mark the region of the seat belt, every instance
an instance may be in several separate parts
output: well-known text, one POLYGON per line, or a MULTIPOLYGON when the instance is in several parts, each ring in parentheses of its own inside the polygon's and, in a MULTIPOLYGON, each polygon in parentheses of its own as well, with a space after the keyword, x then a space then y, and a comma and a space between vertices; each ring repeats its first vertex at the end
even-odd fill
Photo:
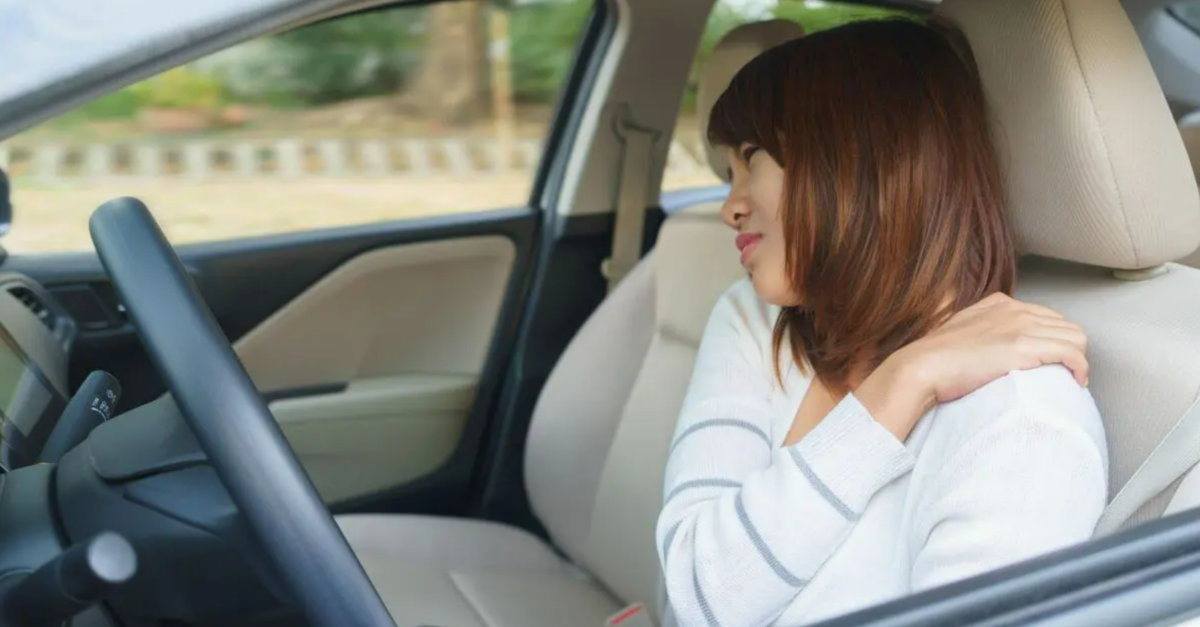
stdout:
POLYGON ((614 119, 615 134, 622 145, 620 176, 617 189, 616 210, 611 256, 602 263, 601 272, 608 280, 608 289, 610 293, 623 278, 636 266, 641 256, 643 243, 647 188, 650 177, 650 167, 653 149, 660 134, 657 130, 637 124, 633 120, 628 105, 621 105, 614 119))
POLYGON ((634 603, 626 606, 610 616, 603 622, 603 627, 655 627, 654 622, 648 610, 644 604, 640 603, 634 603))
POLYGON ((1141 506, 1168 487, 1200 461, 1200 398, 1197 398, 1181 418, 1120 490, 1103 512, 1097 524, 1096 536, 1106 535, 1120 530, 1121 526, 1132 517, 1141 506))

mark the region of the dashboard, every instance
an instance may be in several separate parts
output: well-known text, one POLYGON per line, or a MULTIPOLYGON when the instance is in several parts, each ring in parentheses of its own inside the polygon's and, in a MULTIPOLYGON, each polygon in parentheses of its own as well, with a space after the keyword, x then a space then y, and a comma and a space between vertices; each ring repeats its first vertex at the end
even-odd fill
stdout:
POLYGON ((17 274, 2 274, 0 278, 0 469, 6 472, 34 463, 66 407, 67 387, 67 356, 76 332, 74 322, 51 295, 31 278, 17 274))

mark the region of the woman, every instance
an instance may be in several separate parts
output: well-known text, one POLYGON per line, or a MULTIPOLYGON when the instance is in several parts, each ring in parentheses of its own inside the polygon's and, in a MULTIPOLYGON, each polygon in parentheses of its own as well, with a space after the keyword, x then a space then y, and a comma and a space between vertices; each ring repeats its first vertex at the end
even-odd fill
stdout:
POLYGON ((1016 260, 982 90, 970 52, 951 31, 904 21, 861 22, 796 40, 766 52, 744 68, 717 102, 710 117, 710 141, 729 149, 733 189, 723 209, 750 277, 724 294, 709 320, 669 457, 657 537, 669 598, 681 626, 806 624, 1089 539, 1106 501, 1107 454, 1100 417, 1087 389, 1086 341, 1081 330, 1051 310, 1011 299, 1016 260))

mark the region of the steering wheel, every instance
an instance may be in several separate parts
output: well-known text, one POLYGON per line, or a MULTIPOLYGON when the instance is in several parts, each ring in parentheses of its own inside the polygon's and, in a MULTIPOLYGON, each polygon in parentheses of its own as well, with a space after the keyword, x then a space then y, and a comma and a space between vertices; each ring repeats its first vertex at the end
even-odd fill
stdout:
POLYGON ((90 232, 99 256, 150 357, 177 401, 182 414, 294 599, 314 627, 396 627, 383 602, 295 456, 274 419, 173 250, 145 205, 135 198, 119 198, 100 206, 90 219, 90 232))

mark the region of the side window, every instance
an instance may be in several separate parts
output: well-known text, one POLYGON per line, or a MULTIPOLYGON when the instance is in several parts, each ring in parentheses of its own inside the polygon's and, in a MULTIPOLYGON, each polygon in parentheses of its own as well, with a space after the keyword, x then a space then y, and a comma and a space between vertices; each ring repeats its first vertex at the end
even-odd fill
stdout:
POLYGON ((800 24, 806 33, 813 33, 858 20, 894 17, 913 17, 912 13, 904 10, 875 7, 857 3, 816 0, 766 0, 762 2, 748 2, 744 0, 719 0, 711 13, 690 73, 668 158, 662 186, 662 191, 667 191, 721 184, 721 180, 712 173, 706 162, 701 128, 708 121, 696 119, 696 96, 700 71, 715 45, 731 30, 742 24, 770 19, 786 19, 800 24))
POLYGON ((174 243, 188 243, 526 205, 554 107, 567 78, 593 0, 464 0, 414 7, 389 8, 338 18, 240 45, 109 94, 0 144, 0 161, 11 173, 16 220, 4 246, 18 253, 90 249, 86 218, 96 206, 114 197, 133 195, 147 202, 174 243))
POLYGON ((1194 1, 1180 2, 1176 3, 1170 6, 1170 12, 1181 21, 1194 31, 1200 33, 1200 2, 1194 1))

